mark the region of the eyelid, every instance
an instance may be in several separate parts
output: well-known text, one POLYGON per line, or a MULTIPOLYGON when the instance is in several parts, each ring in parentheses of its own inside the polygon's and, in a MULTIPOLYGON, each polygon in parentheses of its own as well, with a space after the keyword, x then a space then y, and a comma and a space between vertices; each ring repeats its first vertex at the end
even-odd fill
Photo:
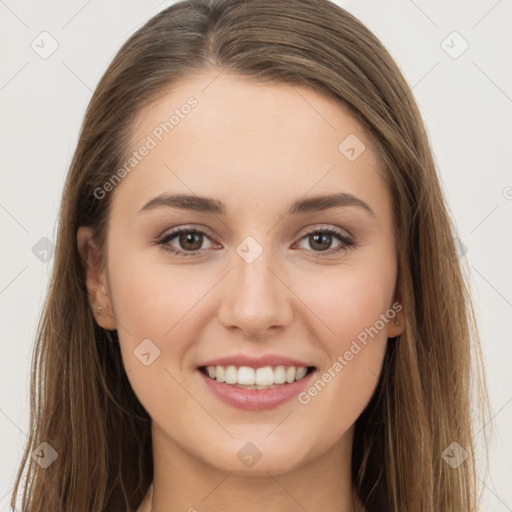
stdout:
POLYGON ((316 223, 318 224, 313 224, 308 227, 307 225, 305 233, 302 235, 301 240, 305 236, 314 233, 318 231, 331 231, 343 236, 346 238, 354 239, 354 237, 350 231, 344 228, 338 226, 334 226, 329 224, 316 223), (345 231, 346 235, 343 234, 345 231))
POLYGON ((190 225, 184 224, 186 225, 181 225, 166 229, 163 233, 156 237, 157 241, 168 237, 171 235, 176 235, 182 232, 197 232, 202 233, 206 235, 210 238, 215 238, 212 233, 209 229, 201 225, 191 224, 190 225))

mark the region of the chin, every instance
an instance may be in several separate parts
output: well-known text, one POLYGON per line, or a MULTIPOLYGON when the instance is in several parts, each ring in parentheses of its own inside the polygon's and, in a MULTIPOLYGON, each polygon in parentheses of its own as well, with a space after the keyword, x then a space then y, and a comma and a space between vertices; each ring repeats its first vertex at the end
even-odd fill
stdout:
POLYGON ((309 452, 308 448, 302 443, 291 443, 289 438, 285 440, 277 436, 271 440, 265 438, 268 434, 268 430, 264 435, 251 437, 237 438, 232 439, 223 446, 218 444, 218 437, 215 446, 215 451, 202 454, 201 458, 208 464, 224 472, 232 472, 242 475, 257 477, 268 477, 268 473, 275 475, 286 473, 300 467, 304 462, 309 452))

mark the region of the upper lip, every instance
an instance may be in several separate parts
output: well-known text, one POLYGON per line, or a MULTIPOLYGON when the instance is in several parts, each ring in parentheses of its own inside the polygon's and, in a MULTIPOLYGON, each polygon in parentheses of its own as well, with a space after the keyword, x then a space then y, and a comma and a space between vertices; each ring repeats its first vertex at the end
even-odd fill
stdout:
POLYGON ((256 368, 268 366, 277 366, 281 365, 285 366, 306 367, 312 367, 313 365, 306 363, 306 362, 280 355, 270 354, 259 356, 252 356, 245 354, 236 354, 234 355, 226 356, 219 358, 209 360, 199 365, 199 367, 212 366, 227 366, 231 365, 239 367, 243 366, 256 368))

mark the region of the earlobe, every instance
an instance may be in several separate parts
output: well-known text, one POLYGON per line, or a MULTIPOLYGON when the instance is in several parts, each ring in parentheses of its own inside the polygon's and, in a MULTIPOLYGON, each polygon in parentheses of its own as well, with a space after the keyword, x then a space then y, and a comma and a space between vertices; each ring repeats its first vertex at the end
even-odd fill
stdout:
POLYGON ((395 338, 403 333, 405 329, 405 323, 403 314, 397 314, 393 320, 391 320, 388 330, 388 338, 395 338))
POLYGON ((394 338, 402 334, 405 329, 406 317, 403 306, 400 300, 395 300, 390 310, 389 311, 395 313, 392 317, 390 313, 390 320, 388 330, 388 338, 394 338))
POLYGON ((113 314, 106 276, 105 272, 101 264, 101 257, 100 252, 94 240, 92 230, 87 227, 80 227, 77 232, 77 245, 84 270, 86 287, 90 306, 97 322, 103 328, 111 330, 116 329, 116 322, 113 314))

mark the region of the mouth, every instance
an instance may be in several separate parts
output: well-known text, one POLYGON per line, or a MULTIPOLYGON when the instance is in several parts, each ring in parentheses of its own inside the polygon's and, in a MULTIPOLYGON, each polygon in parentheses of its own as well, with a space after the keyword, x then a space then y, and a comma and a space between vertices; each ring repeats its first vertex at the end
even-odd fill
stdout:
POLYGON ((315 371, 316 367, 312 366, 289 366, 281 365, 257 367, 226 365, 217 365, 215 366, 200 366, 198 369, 205 377, 216 382, 236 388, 250 390, 263 390, 286 387, 301 381, 315 371))

